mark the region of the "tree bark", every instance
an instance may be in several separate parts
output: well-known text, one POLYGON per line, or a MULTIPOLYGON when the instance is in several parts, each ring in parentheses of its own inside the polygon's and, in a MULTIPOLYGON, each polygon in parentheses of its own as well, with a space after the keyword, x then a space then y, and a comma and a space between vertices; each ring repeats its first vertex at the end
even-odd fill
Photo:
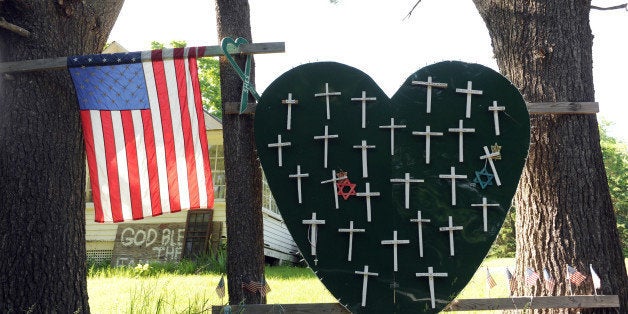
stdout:
MULTIPOLYGON (((261 282, 264 270, 262 200, 261 168, 255 147, 254 132, 254 116, 249 114, 228 114, 225 109, 225 104, 229 102, 239 102, 242 89, 242 81, 225 58, 220 57, 220 74, 223 115, 223 132, 225 161, 226 191, 227 246, 227 267, 230 304, 248 303, 266 303, 265 297, 242 288, 242 284, 251 281, 261 282)), ((225 37, 242 37, 252 42, 248 0, 217 0, 216 5, 217 26, 219 41, 225 37)), ((233 57, 243 70, 245 57, 233 57)), ((251 83, 254 84, 254 70, 251 70, 251 83)))
MULTIPOLYGON (((49 71, 3 74, 0 80, 0 218, 0 313, 28 312, 89 313, 89 308, 86 283, 85 219, 85 157, 77 103, 73 85, 67 71, 49 71)), ((4 62, 101 52, 122 4, 123 0, 91 1, 9 1, 0 2, 2 16, 8 21, 29 30, 30 36, 25 38, 0 28, 0 60, 4 62)))
MULTIPOLYGON (((622 313, 628 309, 628 282, 600 148, 598 126, 595 115, 531 115, 531 142, 529 154, 515 198, 517 236, 516 261, 518 284, 517 295, 568 295, 571 291, 566 280, 566 264, 571 265, 589 277, 579 288, 573 287, 574 294, 594 294, 588 264, 593 265, 602 282, 601 294, 619 294, 622 313), (546 267, 556 281, 556 287, 550 292, 539 283, 534 290, 523 281, 526 267, 534 268, 542 277, 542 270, 546 267)), ((473 0, 488 28, 497 62, 501 72, 519 88, 527 102, 582 101, 595 101, 592 70, 592 35, 589 23, 590 0, 535 1, 531 0, 517 1, 473 0)), ((539 313, 568 313, 576 310, 538 310, 539 313)), ((595 313, 616 313, 615 309, 599 310, 595 313)))

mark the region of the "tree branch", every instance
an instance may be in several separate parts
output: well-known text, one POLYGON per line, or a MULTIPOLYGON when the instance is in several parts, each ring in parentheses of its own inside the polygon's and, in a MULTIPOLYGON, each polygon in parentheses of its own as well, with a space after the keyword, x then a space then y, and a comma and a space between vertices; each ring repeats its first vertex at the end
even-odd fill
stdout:
POLYGON ((2 17, 0 17, 0 27, 4 28, 15 33, 24 37, 29 37, 31 33, 27 30, 19 26, 12 24, 8 22, 2 17))
POLYGON ((422 0, 418 0, 414 5, 407 15, 402 19, 405 20, 409 18, 416 8, 421 1, 422 0))
POLYGON ((623 8, 627 10, 628 12, 628 3, 625 3, 623 4, 610 7, 600 7, 592 5, 590 7, 591 9, 602 10, 610 10, 621 9, 623 8))

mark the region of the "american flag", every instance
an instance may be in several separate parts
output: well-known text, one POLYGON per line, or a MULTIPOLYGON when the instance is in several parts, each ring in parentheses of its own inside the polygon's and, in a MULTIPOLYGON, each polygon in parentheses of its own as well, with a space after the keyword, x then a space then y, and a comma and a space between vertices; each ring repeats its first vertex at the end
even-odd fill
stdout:
POLYGON ((202 53, 202 48, 180 48, 138 52, 68 57, 68 67, 75 86, 80 109, 95 210, 95 221, 100 222, 117 222, 139 219, 187 209, 213 208, 213 189, 198 78, 196 56, 202 53))
POLYGON ((261 295, 264 296, 269 292, 271 291, 270 287, 263 277, 261 282, 250 281, 245 283, 242 283, 242 287, 251 292, 260 292, 261 295))
POLYGON ((538 274, 532 268, 528 267, 525 272, 525 280, 526 284, 531 285, 536 285, 538 279, 540 278, 538 274))
POLYGON ((568 265, 567 266, 567 279, 572 283, 578 286, 586 279, 586 276, 581 273, 574 268, 568 265))
POLYGON ((262 277, 262 286, 260 290, 261 295, 264 296, 271 291, 271 289, 268 283, 265 279, 265 277, 262 277))
POLYGON ((516 280, 511 273, 507 267, 506 266, 505 271, 506 277, 509 284, 509 290, 511 294, 515 289, 516 291, 516 280))
POLYGON ((543 274, 545 286, 548 291, 552 291, 555 285, 555 281, 554 280, 547 269, 545 267, 543 270, 543 274))
POLYGON ((494 279, 490 273, 488 267, 486 268, 487 276, 487 284, 491 289, 496 286, 496 283, 494 279))
POLYGON ((590 270, 594 287, 594 289, 601 289, 601 280, 597 273, 594 270, 592 266, 592 264, 590 264, 590 270))
POLYGON ((223 298, 225 295, 225 290, 224 275, 220 280, 215 290, 217 294, 220 298, 223 298))

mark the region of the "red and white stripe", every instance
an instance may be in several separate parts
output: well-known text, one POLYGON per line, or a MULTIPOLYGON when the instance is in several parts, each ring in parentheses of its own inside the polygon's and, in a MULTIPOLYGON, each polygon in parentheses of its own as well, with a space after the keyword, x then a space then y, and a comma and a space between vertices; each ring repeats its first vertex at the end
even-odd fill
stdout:
POLYGON ((151 110, 106 111, 90 110, 81 111, 96 217, 98 222, 135 220, 181 210, 213 207, 213 190, 196 62, 196 50, 180 49, 169 49, 142 53, 142 62, 151 110))

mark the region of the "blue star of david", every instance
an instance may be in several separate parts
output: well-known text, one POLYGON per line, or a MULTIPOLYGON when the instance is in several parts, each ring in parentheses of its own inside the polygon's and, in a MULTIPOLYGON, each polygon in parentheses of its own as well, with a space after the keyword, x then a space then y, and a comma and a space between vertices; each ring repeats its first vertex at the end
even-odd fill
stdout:
POLYGON ((486 167, 485 167, 480 171, 475 171, 475 178, 473 182, 480 184, 481 188, 484 189, 489 185, 493 185, 492 181, 494 177, 494 175, 488 172, 486 167))

